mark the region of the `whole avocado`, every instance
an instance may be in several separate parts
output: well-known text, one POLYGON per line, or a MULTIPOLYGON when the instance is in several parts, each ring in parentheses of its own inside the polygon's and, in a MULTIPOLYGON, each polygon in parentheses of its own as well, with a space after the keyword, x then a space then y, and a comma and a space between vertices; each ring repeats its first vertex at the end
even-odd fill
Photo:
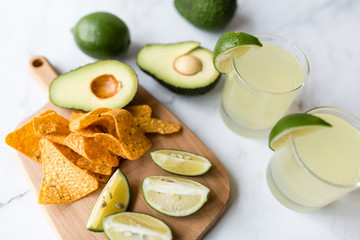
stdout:
POLYGON ((111 13, 103 12, 95 12, 85 16, 80 19, 72 30, 76 43, 81 50, 88 55, 97 59, 107 59, 116 58, 124 54, 128 49, 130 42, 130 36, 129 31, 125 23, 119 18, 111 13))
POLYGON ((186 19, 191 23, 196 26, 202 29, 209 30, 216 30, 220 29, 226 25, 231 19, 234 15, 237 5, 236 0, 175 0, 175 6, 178 12, 186 19))

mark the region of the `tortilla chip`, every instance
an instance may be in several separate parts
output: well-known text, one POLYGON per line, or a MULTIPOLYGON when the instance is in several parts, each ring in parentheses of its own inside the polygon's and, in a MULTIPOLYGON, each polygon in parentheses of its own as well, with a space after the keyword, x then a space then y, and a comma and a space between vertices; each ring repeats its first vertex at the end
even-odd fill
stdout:
POLYGON ((95 173, 93 173, 89 171, 85 170, 86 173, 94 177, 97 181, 105 183, 107 183, 111 176, 112 175, 106 175, 95 173))
POLYGON ((53 143, 54 146, 70 161, 82 169, 88 174, 92 176, 101 182, 107 182, 109 179, 112 172, 112 167, 110 166, 98 167, 99 170, 100 168, 100 172, 104 172, 106 174, 94 173, 89 171, 91 171, 96 170, 96 166, 94 169, 94 164, 89 160, 87 160, 83 157, 68 147, 60 144, 53 143))
POLYGON ((138 117, 133 119, 135 123, 140 129, 146 133, 152 133, 169 134, 173 133, 178 132, 180 131, 181 127, 179 124, 168 122, 159 119, 153 118, 140 118, 138 117))
POLYGON ((70 118, 70 122, 75 122, 87 113, 87 112, 80 110, 78 110, 74 109, 71 113, 70 118))
POLYGON ((83 129, 92 124, 100 119, 101 119, 101 114, 111 110, 112 109, 104 108, 99 108, 87 113, 79 110, 74 110, 71 115, 70 120, 70 125, 69 123, 70 129, 71 131, 75 132, 81 129, 83 129))
POLYGON ((83 157, 77 160, 76 165, 81 168, 89 171, 93 173, 96 173, 104 175, 111 175, 112 173, 112 167, 107 165, 101 164, 96 163, 90 160, 83 157))
POLYGON ((41 153, 41 157, 43 160, 43 178, 39 194, 38 202, 41 204, 54 204, 69 203, 77 200, 85 196, 94 191, 98 188, 98 181, 94 178, 72 163, 55 147, 53 143, 46 139, 41 139, 39 143, 41 153))
POLYGON ((61 116, 55 113, 56 112, 52 112, 47 114, 36 117, 33 118, 33 125, 34 131, 36 136, 40 138, 46 138, 56 143, 63 144, 63 142, 67 136, 70 132, 69 127, 69 121, 61 116))
MULTIPOLYGON (((41 156, 39 148, 39 142, 41 138, 35 135, 35 133, 33 127, 33 119, 20 128, 11 133, 10 133, 6 136, 5 141, 8 145, 19 151, 28 157, 36 161, 37 162, 41 163, 41 156)), ((40 118, 40 116, 44 116, 50 113, 51 113, 55 112, 51 110, 47 110, 39 115, 40 118)))
POLYGON ((74 164, 76 165, 76 164, 78 160, 79 159, 83 157, 68 147, 67 146, 54 143, 52 144, 70 161, 74 164))
POLYGON ((131 113, 134 118, 140 117, 145 118, 151 118, 152 112, 152 110, 150 106, 148 105, 137 105, 135 106, 129 106, 125 108, 125 109, 131 113))
POLYGON ((117 137, 118 138, 123 151, 126 156, 126 159, 132 160, 136 160, 141 157, 144 153, 150 149, 152 145, 151 141, 147 138, 144 134, 135 124, 132 116, 127 110, 121 109, 115 109, 103 114, 112 116, 115 120, 116 126, 115 124, 116 129, 117 137))
POLYGON ((28 157, 36 161, 37 162, 41 163, 40 154, 38 145, 39 145, 40 138, 35 135, 33 128, 33 120, 32 120, 20 128, 10 133, 6 136, 5 141, 7 144, 28 157))
POLYGON ((126 156, 122 148, 119 140, 113 136, 109 134, 103 133, 97 133, 93 135, 93 137, 95 142, 116 155, 122 157, 122 158, 126 158, 126 156))
POLYGON ((95 141, 93 137, 87 137, 80 135, 77 133, 72 133, 65 139, 64 144, 82 156, 96 163, 111 166, 118 166, 119 162, 117 156, 111 153, 105 148, 104 148, 95 141))

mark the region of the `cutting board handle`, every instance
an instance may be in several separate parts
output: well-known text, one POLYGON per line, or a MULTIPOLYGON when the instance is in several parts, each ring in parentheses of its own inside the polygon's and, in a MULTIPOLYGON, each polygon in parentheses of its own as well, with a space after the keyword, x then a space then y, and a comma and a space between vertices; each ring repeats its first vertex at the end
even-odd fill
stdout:
POLYGON ((58 76, 56 72, 53 67, 45 57, 40 56, 36 56, 36 57, 31 58, 29 62, 29 70, 31 74, 41 85, 47 92, 49 89, 50 84, 54 78, 58 76))

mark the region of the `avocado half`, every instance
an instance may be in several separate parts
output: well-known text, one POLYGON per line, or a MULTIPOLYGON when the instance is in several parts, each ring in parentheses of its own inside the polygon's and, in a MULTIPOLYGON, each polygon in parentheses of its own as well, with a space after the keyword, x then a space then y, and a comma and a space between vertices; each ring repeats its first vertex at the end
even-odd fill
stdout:
POLYGON ((200 47, 200 42, 189 41, 185 42, 170 44, 151 44, 147 45, 141 49, 137 57, 137 64, 143 71, 154 77, 157 81, 170 90, 176 93, 184 95, 199 95, 207 92, 214 88, 220 79, 220 75, 213 66, 213 53, 207 49, 200 47))
POLYGON ((90 111, 101 107, 110 108, 121 108, 128 104, 132 100, 136 93, 138 84, 138 80, 137 76, 130 66, 124 63, 114 60, 106 60, 104 61, 100 61, 90 64, 84 66, 57 77, 51 83, 49 91, 49 96, 52 103, 60 107, 90 111))

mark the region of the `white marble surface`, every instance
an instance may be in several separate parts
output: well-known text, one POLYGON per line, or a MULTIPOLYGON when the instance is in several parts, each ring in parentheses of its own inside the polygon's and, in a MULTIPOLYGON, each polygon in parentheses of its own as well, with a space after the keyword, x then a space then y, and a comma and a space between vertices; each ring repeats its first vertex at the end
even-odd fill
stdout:
MULTIPOLYGON (((200 41, 204 47, 212 49, 219 36, 224 32, 238 30, 253 34, 266 33, 281 35, 295 42, 307 54, 311 67, 311 76, 291 111, 304 111, 316 106, 328 105, 342 108, 360 116, 360 0, 239 0, 236 16, 226 28, 218 32, 208 32, 197 29, 184 20, 176 11, 171 0, 147 0, 60 1, 34 0, 30 1, 0 0, 0 110, 0 135, 2 140, 24 118, 32 113, 48 101, 47 95, 28 73, 27 66, 28 60, 34 55, 45 55, 61 74, 93 60, 82 53, 75 44, 70 30, 79 18, 88 13, 96 11, 108 11, 117 15, 125 21, 130 29, 132 42, 129 53, 124 60, 132 66, 138 74, 141 84, 164 104, 206 144, 218 157, 228 170, 232 185, 232 194, 229 208, 222 218, 204 239, 275 239, 280 240, 295 239, 360 240, 360 191, 354 191, 320 211, 306 214, 294 212, 284 207, 274 199, 267 187, 264 172, 272 153, 267 147, 266 139, 249 139, 238 136, 227 129, 220 118, 219 109, 223 81, 211 92, 203 96, 195 97, 187 97, 176 95, 163 88, 150 77, 140 71, 135 62, 137 52, 146 43, 164 43, 191 40, 200 41)), ((1 140, 0 145, 1 154, 0 179, 0 239, 56 239, 36 202, 36 197, 31 192, 12 150, 1 140)))

